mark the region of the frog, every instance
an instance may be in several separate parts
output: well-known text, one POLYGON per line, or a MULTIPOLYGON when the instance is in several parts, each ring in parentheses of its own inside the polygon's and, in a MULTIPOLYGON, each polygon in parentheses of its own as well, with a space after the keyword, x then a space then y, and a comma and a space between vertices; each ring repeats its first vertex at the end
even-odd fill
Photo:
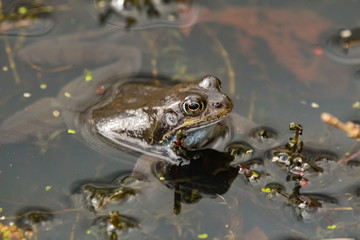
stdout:
POLYGON ((124 142, 130 145, 134 145, 145 149, 149 146, 168 146, 175 142, 179 131, 183 133, 185 137, 181 144, 185 148, 189 149, 206 144, 207 139, 212 139, 215 135, 217 127, 216 123, 220 121, 232 111, 233 105, 231 99, 220 90, 221 83, 219 79, 211 75, 206 75, 199 80, 182 83, 172 86, 148 82, 132 82, 116 84, 113 88, 109 98, 91 107, 82 117, 88 125, 88 129, 94 129, 97 134, 104 138, 120 144, 124 142), (166 95, 162 95, 165 91, 166 95))
MULTIPOLYGON (((199 80, 174 84, 159 83, 148 78, 130 77, 123 79, 116 78, 105 88, 104 93, 93 105, 87 104, 87 109, 75 114, 71 111, 65 111, 68 116, 64 117, 68 127, 80 133, 88 144, 92 146, 101 146, 101 152, 105 149, 120 149, 150 155, 164 157, 169 160, 177 159, 172 149, 173 144, 177 141, 177 137, 180 131, 185 137, 181 143, 181 147, 188 149, 198 149, 210 144, 225 127, 222 122, 232 110, 233 106, 232 100, 220 90, 221 83, 219 79, 211 75, 206 75, 199 80)), ((60 93, 60 102, 64 103, 70 100, 60 93)), ((71 91, 66 88, 61 92, 67 91, 72 95, 71 91)))
MULTIPOLYGON (((93 70, 91 81, 86 81, 83 75, 76 78, 64 86, 59 92, 57 97, 41 99, 6 119, 0 126, 1 144, 16 142, 38 134, 47 135, 59 128, 66 128, 70 131, 80 135, 80 139, 101 152, 107 152, 111 155, 119 149, 165 157, 169 159, 176 159, 175 154, 170 149, 177 140, 179 133, 185 136, 181 142, 181 147, 189 149, 199 149, 210 144, 227 128, 223 121, 231 112, 233 108, 232 100, 221 91, 221 81, 215 76, 207 75, 197 80, 175 84, 170 81, 160 81, 152 77, 143 77, 138 74, 141 67, 142 57, 140 50, 131 46, 118 46, 114 51, 119 58, 118 60, 93 70)), ((37 42, 20 52, 19 56, 29 62, 34 49, 39 50, 38 46, 45 46, 51 43, 37 42)), ((61 37, 57 42, 56 46, 60 49, 79 38, 70 35, 61 37)), ((86 40, 91 34, 85 34, 86 40)), ((53 44, 52 51, 57 51, 53 44)), ((84 44, 87 48, 92 45, 84 44)), ((53 43, 53 39, 48 41, 53 43)))

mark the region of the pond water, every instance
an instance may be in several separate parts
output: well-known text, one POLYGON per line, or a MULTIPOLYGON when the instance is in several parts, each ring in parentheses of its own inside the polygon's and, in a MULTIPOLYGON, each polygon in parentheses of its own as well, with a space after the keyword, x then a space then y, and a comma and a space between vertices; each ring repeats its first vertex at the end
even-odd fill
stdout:
MULTIPOLYGON (((358 12, 360 1, 273 1, 238 1, 232 0, 172 1, 168 4, 154 5, 159 9, 160 17, 150 8, 142 7, 142 14, 133 9, 124 11, 119 4, 123 1, 77 1, 53 0, 17 2, 0 0, 1 13, 0 18, 0 123, 40 99, 55 97, 63 86, 78 77, 116 60, 116 51, 106 51, 105 63, 99 60, 103 53, 95 49, 106 44, 119 46, 130 45, 140 50, 142 55, 141 75, 184 81, 196 80, 209 73, 221 79, 223 91, 233 100, 235 112, 268 129, 259 141, 265 141, 265 147, 256 146, 250 135, 226 144, 235 148, 232 155, 210 149, 186 152, 186 156, 194 160, 189 165, 177 166, 157 162, 151 167, 151 159, 143 158, 119 150, 114 158, 88 145, 65 127, 51 128, 44 123, 45 134, 37 124, 23 124, 14 129, 13 134, 0 136, 0 226, 19 226, 11 234, 36 239, 312 239, 331 239, 335 238, 360 239, 359 224, 360 169, 356 158, 347 163, 342 160, 347 156, 358 151, 359 145, 356 140, 348 138, 345 133, 322 122, 319 114, 329 112, 343 121, 359 120, 360 62, 360 30, 358 12), (97 33, 95 38, 83 40, 77 37, 61 46, 66 50, 55 52, 51 48, 62 41, 39 44, 25 53, 26 46, 67 34, 80 34, 89 31, 97 33), (297 131, 288 129, 291 122, 302 124, 303 132, 299 140, 290 140, 297 131), (26 140, 16 137, 19 132, 36 132, 26 140), (285 147, 286 143, 294 144, 294 148, 285 147)), ((6 228, 0 230, 0 236, 5 238, 6 228)))

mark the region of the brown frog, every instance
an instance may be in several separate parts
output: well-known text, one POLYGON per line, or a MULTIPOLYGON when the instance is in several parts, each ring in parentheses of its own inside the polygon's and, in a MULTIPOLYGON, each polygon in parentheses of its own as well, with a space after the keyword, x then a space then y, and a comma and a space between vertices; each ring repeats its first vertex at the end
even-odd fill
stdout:
POLYGON ((139 147, 146 149, 150 146, 162 146, 159 148, 167 147, 174 142, 178 131, 182 131, 185 137, 182 146, 187 148, 198 147, 203 145, 213 138, 218 128, 216 124, 226 116, 232 109, 232 101, 224 94, 220 91, 220 80, 213 76, 208 75, 197 81, 178 84, 174 86, 164 85, 151 82, 134 82, 118 83, 112 86, 111 92, 104 100, 89 108, 81 117, 87 128, 104 138, 121 145, 124 144, 139 147))

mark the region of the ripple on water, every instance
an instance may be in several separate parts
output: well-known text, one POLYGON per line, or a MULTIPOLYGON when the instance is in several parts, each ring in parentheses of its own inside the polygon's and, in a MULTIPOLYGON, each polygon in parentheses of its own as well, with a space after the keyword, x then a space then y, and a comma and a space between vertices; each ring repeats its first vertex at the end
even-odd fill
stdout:
POLYGON ((26 239, 32 239, 33 233, 37 234, 37 232, 49 232, 61 223, 58 219, 56 220, 52 211, 46 208, 40 207, 26 207, 19 210, 16 217, 15 226, 19 227, 23 229, 26 237, 26 239))
POLYGON ((257 127, 251 130, 250 135, 251 138, 258 143, 267 146, 269 146, 277 141, 278 137, 278 134, 276 130, 270 127, 264 126, 259 126, 261 127, 257 127))
POLYGON ((325 44, 324 48, 328 55, 334 60, 344 64, 360 64, 360 27, 349 29, 343 29, 336 32, 332 34, 325 40, 325 44))

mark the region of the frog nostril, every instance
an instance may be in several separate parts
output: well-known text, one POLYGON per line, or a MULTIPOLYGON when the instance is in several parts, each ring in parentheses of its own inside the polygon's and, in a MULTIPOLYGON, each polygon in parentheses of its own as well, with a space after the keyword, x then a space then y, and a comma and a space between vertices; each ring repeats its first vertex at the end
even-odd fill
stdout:
POLYGON ((214 107, 219 108, 221 108, 222 107, 222 103, 220 102, 215 102, 214 105, 214 107))

